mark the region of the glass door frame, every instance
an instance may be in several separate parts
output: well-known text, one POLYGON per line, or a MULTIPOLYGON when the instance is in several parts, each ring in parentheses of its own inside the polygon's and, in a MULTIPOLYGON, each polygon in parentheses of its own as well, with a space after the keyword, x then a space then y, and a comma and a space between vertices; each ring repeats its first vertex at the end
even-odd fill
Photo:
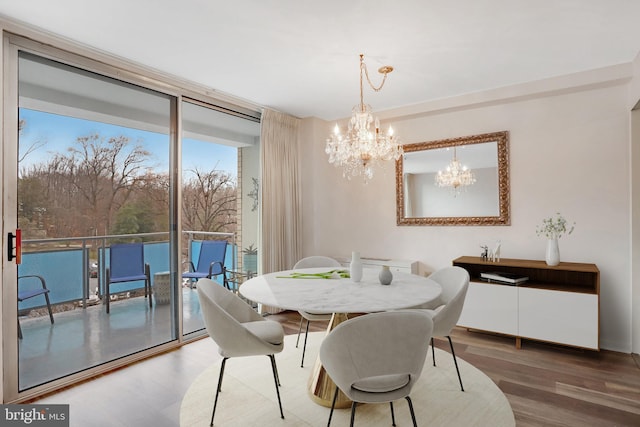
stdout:
POLYGON ((3 160, 0 165, 0 172, 3 177, 3 219, 2 232, 3 252, 7 251, 7 233, 14 233, 18 223, 17 196, 18 171, 17 167, 18 149, 18 52, 23 51, 109 77, 163 93, 170 97, 170 126, 169 130, 170 160, 169 216, 170 220, 169 234, 170 246, 169 262, 174 286, 171 310, 174 322, 172 328, 176 338, 166 343, 117 360, 113 360, 30 389, 20 392, 18 382, 18 346, 6 343, 18 343, 17 288, 17 266, 15 261, 8 261, 7 253, 3 253, 2 272, 2 333, 4 345, 2 355, 2 372, 3 382, 2 397, 3 403, 18 403, 132 363, 136 361, 183 345, 185 341, 182 332, 182 300, 179 283, 181 243, 179 234, 181 219, 179 202, 181 195, 181 172, 180 168, 181 132, 180 108, 182 96, 167 85, 112 66, 15 35, 3 33, 3 73, 3 160))

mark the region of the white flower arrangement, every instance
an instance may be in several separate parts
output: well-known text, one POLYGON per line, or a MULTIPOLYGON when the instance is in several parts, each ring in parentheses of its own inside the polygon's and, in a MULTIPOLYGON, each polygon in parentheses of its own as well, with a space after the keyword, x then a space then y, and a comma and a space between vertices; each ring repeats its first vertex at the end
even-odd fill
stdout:
POLYGON ((536 234, 539 236, 544 236, 549 239, 560 238, 565 234, 569 235, 572 233, 575 227, 575 221, 568 230, 567 226, 567 222, 565 218, 558 212, 555 218, 551 217, 543 219, 542 225, 536 227, 536 234))

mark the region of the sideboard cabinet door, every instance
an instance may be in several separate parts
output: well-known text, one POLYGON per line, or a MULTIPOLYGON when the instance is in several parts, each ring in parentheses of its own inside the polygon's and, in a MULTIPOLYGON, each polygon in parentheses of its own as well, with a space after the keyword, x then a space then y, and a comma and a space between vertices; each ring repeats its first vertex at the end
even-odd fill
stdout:
POLYGON ((518 288, 513 286, 475 282, 470 282, 462 312, 457 325, 480 330, 496 332, 513 335, 518 335, 518 288))
POLYGON ((521 287, 519 291, 518 303, 519 307, 519 336, 592 349, 599 349, 598 334, 599 329, 598 320, 598 295, 521 287))

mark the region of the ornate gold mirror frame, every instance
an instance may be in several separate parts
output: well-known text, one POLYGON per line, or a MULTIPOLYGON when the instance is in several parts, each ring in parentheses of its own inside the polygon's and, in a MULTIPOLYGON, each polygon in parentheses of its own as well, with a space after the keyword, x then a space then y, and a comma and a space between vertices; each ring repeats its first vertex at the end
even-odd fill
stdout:
MULTIPOLYGON (((396 203, 397 225, 478 225, 485 226, 510 225, 510 200, 508 131, 497 132, 435 141, 403 145, 404 155, 396 161, 396 203), (444 195, 432 196, 441 198, 432 203, 443 205, 460 205, 462 210, 453 215, 406 215, 409 198, 409 181, 410 173, 405 173, 405 161, 413 165, 424 163, 426 172, 414 173, 414 177, 420 176, 421 187, 420 196, 424 198, 420 203, 426 203, 427 197, 421 196, 425 191, 434 192, 429 186, 437 187, 435 180, 438 170, 426 165, 432 163, 436 154, 442 155, 446 152, 448 157, 455 156, 456 150, 460 156, 467 155, 460 161, 465 164, 470 163, 470 169, 482 172, 486 170, 489 183, 475 184, 468 186, 470 194, 474 188, 484 188, 490 200, 488 211, 478 212, 474 207, 485 203, 472 203, 472 197, 468 197, 466 206, 463 198, 467 196, 463 191, 457 196, 450 192, 447 200, 444 195)), ((447 166, 443 160, 437 160, 442 167, 447 166)), ((476 198, 484 195, 474 194, 475 200, 486 201, 476 198)))

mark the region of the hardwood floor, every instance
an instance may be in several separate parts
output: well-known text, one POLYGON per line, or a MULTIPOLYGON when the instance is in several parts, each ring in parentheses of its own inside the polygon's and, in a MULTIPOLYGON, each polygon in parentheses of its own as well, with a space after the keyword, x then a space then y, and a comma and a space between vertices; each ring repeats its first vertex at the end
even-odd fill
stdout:
MULTIPOLYGON (((519 350, 515 348, 514 339, 475 332, 457 328, 452 334, 456 355, 480 369, 494 381, 508 398, 515 415, 517 426, 640 426, 640 367, 631 355, 607 351, 595 352, 523 340, 523 347, 519 350)), ((448 341, 437 340, 436 347, 448 350, 448 341)))
MULTIPOLYGON (((539 426, 640 426, 640 359, 631 355, 607 351, 593 352, 523 340, 523 348, 517 351, 514 339, 458 329, 452 333, 456 355, 477 367, 490 377, 506 395, 513 409, 518 427, 539 426)), ((210 339, 203 339, 166 354, 139 363, 42 399, 34 403, 66 403, 71 405, 71 426, 99 425, 95 421, 107 421, 108 426, 178 426, 181 399, 191 383, 200 373, 219 358, 215 345, 210 339)), ((283 324, 286 334, 297 333, 299 322, 298 313, 289 312, 269 316, 283 324)), ((435 339, 436 347, 449 351, 447 339, 435 339)), ((313 322, 309 331, 321 331, 327 326, 321 322, 313 322)))

